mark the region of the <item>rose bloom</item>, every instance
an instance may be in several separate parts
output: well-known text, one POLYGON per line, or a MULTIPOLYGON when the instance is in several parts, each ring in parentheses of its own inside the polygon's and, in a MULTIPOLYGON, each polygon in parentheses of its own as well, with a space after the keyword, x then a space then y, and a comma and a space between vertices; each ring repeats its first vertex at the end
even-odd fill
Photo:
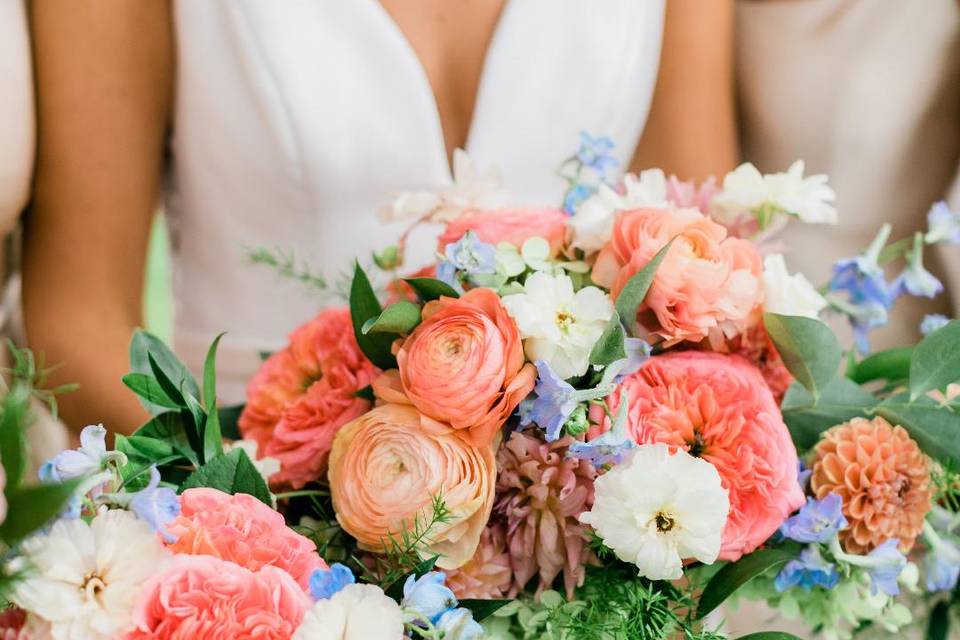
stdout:
POLYGON ((245 408, 239 420, 239 428, 244 437, 258 441, 260 454, 281 461, 281 472, 270 478, 274 484, 288 484, 296 488, 322 477, 334 435, 339 428, 370 408, 370 401, 357 397, 356 392, 368 386, 379 371, 363 355, 356 342, 348 309, 338 308, 322 312, 314 319, 294 331, 286 348, 269 357, 249 383, 245 408))
POLYGON ((207 555, 227 560, 254 571, 266 566, 274 566, 287 572, 304 588, 308 587, 310 574, 317 569, 327 569, 327 564, 319 557, 314 542, 286 527, 283 516, 252 496, 244 494, 230 495, 215 489, 197 488, 184 491, 180 496, 181 514, 166 528, 178 539, 167 547, 176 554, 207 555))
POLYGON ((470 291, 458 299, 443 297, 424 305, 421 324, 404 340, 397 353, 398 371, 389 372, 373 383, 377 395, 391 403, 412 403, 428 420, 430 429, 438 433, 453 430, 475 446, 488 446, 497 431, 535 385, 536 371, 533 365, 524 362, 523 347, 517 325, 502 305, 497 294, 490 289, 478 288, 470 291))
POLYGON ((433 498, 441 498, 453 517, 449 523, 436 523, 431 532, 430 552, 440 555, 437 565, 445 569, 458 568, 473 556, 489 517, 495 492, 496 468, 493 443, 476 448, 452 433, 435 433, 423 428, 423 418, 413 406, 386 404, 374 409, 344 427, 336 437, 330 459, 329 475, 333 505, 340 525, 367 550, 382 551, 390 536, 396 537, 416 524, 426 525, 431 518, 433 498))
MULTIPOLYGON (((804 495, 797 479, 797 453, 773 396, 758 369, 741 357, 686 350, 653 357, 637 372, 626 378, 622 384, 628 395, 627 430, 637 444, 665 443, 674 450, 681 449, 714 465, 729 496, 730 512, 723 534, 720 559, 734 561, 763 544, 790 514, 804 504, 804 495)), ((619 390, 606 399, 616 416, 619 404, 619 390)), ((604 417, 604 429, 610 422, 604 417)))
POLYGON ((452 221, 439 237, 438 245, 440 252, 449 244, 457 241, 468 231, 474 231, 480 240, 495 245, 502 242, 521 248, 526 240, 535 237, 543 238, 549 243, 553 257, 558 255, 562 249, 567 227, 568 216, 561 209, 517 209, 511 210, 477 211, 468 213, 452 221))
POLYGON ((617 214, 612 241, 600 251, 591 277, 597 284, 611 289, 612 296, 616 298, 632 276, 646 266, 671 239, 675 240, 656 272, 650 290, 638 311, 637 322, 649 333, 672 344, 684 340, 699 341, 709 336, 732 335, 745 329, 759 319, 755 311, 763 298, 761 258, 752 242, 728 236, 726 229, 695 209, 641 209, 617 214))
POLYGON ((233 563, 209 556, 179 556, 169 569, 151 578, 147 583, 133 614, 134 630, 125 636, 125 640, 235 640, 242 638, 255 638, 259 640, 290 640, 311 605, 310 598, 289 574, 275 567, 267 566, 258 571, 253 571, 233 563))

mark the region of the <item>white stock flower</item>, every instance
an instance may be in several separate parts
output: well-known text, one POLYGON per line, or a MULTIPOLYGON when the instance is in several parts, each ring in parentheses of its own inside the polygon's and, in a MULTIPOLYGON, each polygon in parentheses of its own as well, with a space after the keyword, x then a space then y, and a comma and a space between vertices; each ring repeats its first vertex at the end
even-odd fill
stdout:
POLYGON ((659 208, 667 206, 666 188, 667 184, 664 173, 657 168, 641 172, 638 176, 629 174, 623 177, 624 194, 619 193, 607 185, 601 184, 595 194, 588 198, 579 206, 569 222, 573 233, 572 246, 588 253, 599 251, 611 238, 616 211, 648 207, 659 208))
POLYGON ((729 509, 728 493, 722 488, 719 474, 714 466, 681 450, 671 455, 665 444, 638 445, 623 463, 615 466, 595 480, 595 500, 591 511, 581 514, 580 521, 593 527, 606 545, 612 549, 620 559, 637 565, 640 575, 654 580, 665 579, 672 580, 682 577, 682 561, 691 557, 708 564, 714 562, 719 554, 722 534, 729 509))
POLYGON ((448 222, 454 219, 470 208, 488 208, 494 206, 503 199, 500 176, 495 167, 480 171, 464 150, 456 149, 453 156, 453 181, 451 185, 434 190, 407 192, 400 194, 383 214, 387 220, 424 219, 434 222, 448 222))
POLYGON ((837 212, 834 206, 835 193, 827 183, 827 176, 820 174, 803 178, 804 161, 796 161, 784 172, 764 175, 751 163, 744 163, 724 177, 722 191, 712 200, 711 209, 712 216, 725 223, 731 223, 744 216, 766 207, 796 216, 806 223, 815 224, 823 223, 837 224, 837 212))
POLYGON ((603 332, 613 312, 613 304, 607 294, 597 287, 589 286, 575 292, 571 278, 564 273, 553 275, 543 272, 535 272, 528 277, 521 292, 502 297, 502 304, 517 323, 528 359, 546 361, 557 375, 564 379, 585 374, 589 365, 589 354, 603 332))
POLYGON ((34 625, 45 629, 48 637, 54 640, 106 640, 119 637, 132 626, 132 613, 141 585, 162 567, 168 555, 155 532, 132 512, 121 510, 104 510, 88 524, 83 519, 57 520, 48 533, 35 535, 22 544, 22 556, 13 563, 15 568, 24 570, 26 577, 16 585, 11 599, 35 618, 34 625))
POLYGON ((377 586, 368 584, 350 584, 329 598, 317 601, 306 614, 303 621, 294 634, 291 640, 369 640, 373 639, 400 640, 404 633, 404 616, 400 606, 377 586))
POLYGON ((766 312, 795 316, 803 316, 816 319, 828 303, 803 274, 799 273, 791 275, 788 271, 783 254, 773 254, 765 257, 762 279, 765 293, 763 307, 766 312))

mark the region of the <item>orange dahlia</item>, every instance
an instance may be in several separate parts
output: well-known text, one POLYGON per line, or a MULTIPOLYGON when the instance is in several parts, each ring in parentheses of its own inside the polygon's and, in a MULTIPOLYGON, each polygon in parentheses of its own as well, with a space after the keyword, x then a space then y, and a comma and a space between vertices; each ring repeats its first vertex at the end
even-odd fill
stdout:
POLYGON ((867 553, 889 539, 899 539, 901 551, 908 552, 923 529, 924 518, 931 508, 932 491, 930 475, 930 462, 901 426, 893 426, 880 416, 869 420, 857 418, 827 430, 815 448, 811 488, 819 500, 833 491, 843 498, 843 512, 851 526, 840 533, 841 542, 848 553, 867 553))

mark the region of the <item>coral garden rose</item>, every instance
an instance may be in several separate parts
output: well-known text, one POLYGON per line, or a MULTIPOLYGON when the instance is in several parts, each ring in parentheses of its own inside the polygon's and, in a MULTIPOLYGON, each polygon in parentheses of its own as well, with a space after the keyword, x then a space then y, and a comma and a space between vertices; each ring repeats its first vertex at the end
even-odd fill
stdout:
POLYGON ((524 362, 523 346, 517 325, 502 305, 497 294, 490 289, 477 288, 458 298, 443 297, 424 305, 421 324, 404 340, 397 353, 398 371, 389 372, 375 382, 374 387, 378 396, 390 402, 412 404, 430 421, 429 428, 437 432, 454 431, 475 446, 489 445, 498 430, 535 385, 536 372, 534 366, 524 362))
POLYGON ((649 334, 671 343, 682 341, 699 341, 709 336, 732 335, 745 329, 758 320, 757 310, 763 296, 761 259, 753 243, 728 236, 726 229, 695 209, 641 209, 618 213, 611 242, 600 251, 591 276, 597 284, 611 289, 612 296, 616 298, 632 276, 648 264, 660 250, 673 239, 673 243, 657 270, 647 296, 638 310, 637 321, 649 334))
POLYGON ((374 409, 344 427, 336 437, 330 459, 329 475, 333 504, 340 525, 365 548, 372 551, 382 551, 388 539, 414 527, 417 522, 424 526, 431 519, 433 500, 439 496, 453 516, 449 523, 437 523, 431 531, 430 552, 440 555, 437 565, 445 569, 458 568, 473 556, 489 517, 495 492, 496 468, 493 442, 476 448, 452 433, 433 433, 422 428, 422 417, 416 409, 408 405, 385 404, 374 409))
MULTIPOLYGON (((729 495, 730 511, 723 534, 720 559, 733 561, 757 548, 773 534, 788 515, 804 504, 804 495, 797 479, 797 453, 773 396, 757 368, 739 356, 687 351, 653 357, 637 372, 625 378, 622 385, 628 396, 628 432, 637 444, 662 443, 708 461, 715 466, 729 495)), ((618 391, 607 399, 614 415, 618 411, 619 395, 618 391)))
POLYGON ((244 638, 262 640, 290 640, 311 605, 310 599, 299 585, 284 571, 269 565, 255 572, 233 563, 209 556, 179 556, 168 569, 148 580, 133 615, 134 630, 125 636, 125 640, 234 640, 244 638))
POLYGON ((230 495, 215 489, 197 488, 184 491, 180 497, 181 513, 166 529, 178 539, 167 547, 176 554, 207 555, 227 560, 254 571, 266 566, 274 566, 287 572, 304 588, 308 587, 310 574, 317 569, 327 569, 327 564, 319 557, 314 542, 286 527, 283 516, 255 498, 245 494, 230 495))
POLYGON ((567 228, 568 217, 561 209, 518 209, 512 210, 477 211, 468 213, 456 219, 449 224, 439 238, 439 247, 441 251, 449 244, 457 241, 468 231, 473 231, 481 241, 493 244, 507 243, 520 248, 526 240, 535 237, 543 238, 549 243, 552 255, 558 255, 562 248, 567 228))
POLYGON ((356 342, 348 308, 338 308, 325 311, 293 332, 286 348, 270 356, 248 384, 247 403, 239 421, 239 427, 243 436, 257 441, 260 455, 276 458, 281 464, 281 471, 271 478, 272 482, 297 487, 322 477, 334 435, 339 428, 370 408, 370 402, 355 393, 368 386, 379 372, 363 355, 356 342))
POLYGON ((926 515, 931 509, 932 490, 930 461, 901 426, 893 426, 881 417, 871 419, 857 418, 827 430, 814 450, 810 488, 819 499, 833 492, 843 498, 843 513, 850 526, 839 533, 840 541, 849 553, 867 553, 890 539, 899 539, 901 550, 908 552, 923 529, 926 515))

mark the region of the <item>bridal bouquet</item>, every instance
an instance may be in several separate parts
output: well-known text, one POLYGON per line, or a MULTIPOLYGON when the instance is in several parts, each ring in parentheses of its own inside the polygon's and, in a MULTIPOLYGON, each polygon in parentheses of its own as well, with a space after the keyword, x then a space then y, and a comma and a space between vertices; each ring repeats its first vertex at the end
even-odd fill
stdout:
MULTIPOLYGON (((929 232, 890 243, 886 226, 863 254, 836 262, 831 280, 818 290, 776 253, 776 232, 789 222, 832 223, 837 215, 825 176, 803 177, 803 163, 769 176, 745 164, 718 183, 686 184, 655 170, 611 182, 610 141, 583 135, 580 148, 559 170, 569 187, 560 208, 505 208, 496 175, 477 171, 461 153, 451 188, 400 196, 387 214, 442 226, 434 262, 411 276, 400 273, 406 241, 375 254, 376 272, 355 266, 346 306, 327 309, 294 331, 286 348, 268 355, 249 385, 247 404, 235 410, 216 407, 215 341, 200 384, 159 340, 141 332, 134 339, 127 383, 155 417, 109 452, 102 427, 87 427, 79 450, 63 452, 41 470, 41 489, 61 496, 53 523, 44 511, 27 528, 16 524, 30 505, 14 502, 0 533, 7 545, 7 638, 84 638, 470 639, 721 638, 719 604, 758 598, 828 638, 848 638, 857 630, 901 630, 923 599, 934 608, 931 630, 943 633, 960 571, 960 399, 960 322, 930 316, 920 344, 869 354, 869 331, 884 324, 896 298, 935 295, 943 287, 922 265, 925 245, 960 242, 960 216, 940 203, 931 210, 929 232), (845 353, 823 318, 831 314, 851 321, 858 347, 845 353)), ((7 466, 17 422, 4 404, 1 456, 7 466)))

